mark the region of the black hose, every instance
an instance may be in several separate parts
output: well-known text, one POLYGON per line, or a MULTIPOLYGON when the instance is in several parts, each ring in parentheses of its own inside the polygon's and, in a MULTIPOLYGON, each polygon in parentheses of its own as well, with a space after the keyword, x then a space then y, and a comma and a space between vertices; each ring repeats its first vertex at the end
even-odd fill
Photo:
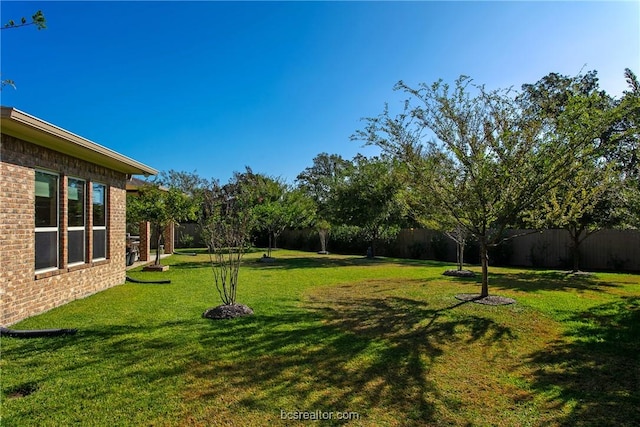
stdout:
POLYGON ((15 330, 2 327, 0 330, 0 335, 5 336, 17 338, 29 338, 48 337, 52 337, 66 335, 73 335, 77 333, 77 329, 53 329, 31 330, 15 330))
POLYGON ((149 281, 145 281, 132 278, 128 276, 126 276, 126 281, 134 283, 143 284, 170 284, 172 280, 165 280, 149 281))
POLYGON ((178 255, 193 256, 197 256, 197 254, 193 252, 173 252, 174 255, 178 255))

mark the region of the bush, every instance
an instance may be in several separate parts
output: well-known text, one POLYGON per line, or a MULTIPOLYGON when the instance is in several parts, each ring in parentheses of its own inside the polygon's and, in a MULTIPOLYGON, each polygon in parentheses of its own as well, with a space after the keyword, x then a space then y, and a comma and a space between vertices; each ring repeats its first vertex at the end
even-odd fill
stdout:
POLYGON ((180 236, 179 241, 180 247, 185 248, 191 248, 195 247, 194 244, 195 240, 194 236, 185 233, 180 236))

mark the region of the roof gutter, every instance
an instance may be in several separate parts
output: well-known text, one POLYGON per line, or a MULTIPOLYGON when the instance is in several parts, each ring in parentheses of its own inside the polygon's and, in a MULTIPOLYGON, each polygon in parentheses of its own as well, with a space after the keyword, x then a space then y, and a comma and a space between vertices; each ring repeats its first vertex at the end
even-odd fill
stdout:
POLYGON ((1 132, 70 156, 76 157, 123 173, 148 176, 157 175, 158 171, 148 166, 75 134, 12 107, 1 107, 1 124, 0 128, 1 132))

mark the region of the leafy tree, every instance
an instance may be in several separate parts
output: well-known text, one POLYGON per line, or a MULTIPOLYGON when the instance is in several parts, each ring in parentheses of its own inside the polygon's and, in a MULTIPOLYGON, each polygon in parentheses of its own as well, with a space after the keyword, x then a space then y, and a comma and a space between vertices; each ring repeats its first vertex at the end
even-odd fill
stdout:
POLYGON ((222 185, 217 181, 210 181, 203 191, 203 213, 199 221, 205 238, 208 243, 208 247, 216 288, 224 305, 232 305, 236 303, 238 283, 238 275, 243 255, 250 246, 251 234, 256 226, 256 221, 253 211, 259 197, 256 192, 259 179, 248 167, 244 173, 236 172, 227 184, 222 185))
POLYGON ((315 207, 312 200, 300 190, 292 190, 283 182, 263 176, 257 190, 261 196, 258 203, 252 210, 257 222, 257 229, 266 231, 268 235, 268 256, 271 257, 272 248, 276 246, 279 235, 287 228, 298 226, 304 227, 310 223, 313 218, 315 207))
POLYGON ((618 226, 623 218, 620 206, 620 186, 612 168, 605 165, 598 165, 593 164, 582 166, 575 175, 571 177, 550 192, 547 198, 540 207, 542 213, 537 215, 537 228, 545 227, 564 228, 570 234, 571 242, 572 265, 574 273, 580 270, 580 247, 583 241, 604 228, 618 226))
MULTIPOLYGON (((46 20, 42 11, 38 10, 32 17, 30 22, 24 17, 21 18, 19 23, 17 23, 13 20, 9 20, 3 27, 0 27, 0 30, 12 29, 13 28, 18 28, 31 25, 35 25, 38 30, 45 29, 46 27, 46 20)), ((12 86, 15 90, 15 82, 9 78, 4 80, 0 81, 0 90, 6 86, 12 86)))
POLYGON ((482 270, 481 298, 488 296, 488 249, 511 237, 506 237, 504 231, 509 225, 514 224, 521 214, 540 203, 549 192, 575 173, 577 166, 575 160, 586 157, 585 146, 592 140, 598 121, 578 120, 573 130, 576 138, 566 139, 556 138, 546 122, 527 112, 522 103, 506 90, 487 91, 483 86, 474 85, 468 77, 460 76, 453 88, 441 81, 412 88, 401 81, 395 87, 411 96, 403 113, 391 118, 387 108, 381 116, 367 119, 365 130, 358 132, 354 137, 376 145, 405 163, 411 172, 425 178, 422 185, 424 196, 438 210, 478 240, 482 270), (421 136, 428 131, 434 136, 426 142, 421 136))
POLYGON ((191 172, 181 171, 177 171, 172 169, 168 171, 161 171, 154 182, 159 185, 170 188, 175 188, 192 197, 197 197, 203 188, 207 186, 208 184, 207 180, 199 176, 196 171, 191 172))
POLYGON ((586 74, 573 77, 561 76, 554 73, 547 75, 534 85, 524 85, 521 97, 532 112, 541 120, 548 121, 557 137, 569 141, 582 138, 581 132, 576 132, 576 126, 583 126, 587 121, 599 123, 599 127, 593 129, 592 138, 587 142, 587 146, 593 155, 589 159, 576 161, 576 173, 550 191, 549 195, 537 209, 542 210, 535 215, 537 220, 528 222, 539 228, 546 227, 565 228, 571 236, 571 248, 574 272, 579 270, 580 254, 580 245, 587 238, 603 228, 619 226, 623 223, 625 217, 622 206, 620 173, 612 159, 618 156, 610 151, 619 149, 618 144, 613 144, 614 137, 619 119, 614 100, 598 89, 597 72, 593 71, 586 74))
POLYGON ((403 212, 399 200, 399 193, 402 187, 402 183, 395 171, 394 163, 390 159, 374 157, 370 159, 360 155, 354 159, 353 164, 345 173, 346 178, 335 187, 335 193, 331 201, 331 207, 332 217, 346 225, 358 226, 362 229, 366 238, 370 242, 371 256, 375 256, 377 243, 381 236, 388 232, 398 231, 403 212))
POLYGON ((345 173, 351 166, 351 162, 335 154, 320 153, 313 160, 313 165, 307 168, 297 176, 296 182, 299 189, 314 201, 316 206, 316 211, 314 221, 312 221, 314 227, 318 232, 321 244, 321 252, 326 253, 327 249, 327 243, 333 221, 330 210, 330 201, 337 186, 340 183, 345 179, 345 173))
POLYGON ((427 175, 433 173, 447 173, 445 170, 438 172, 434 165, 428 165, 429 161, 418 154, 414 153, 407 158, 411 158, 412 169, 404 169, 403 180, 405 187, 401 194, 405 205, 405 209, 409 217, 425 228, 439 231, 456 243, 456 255, 458 271, 462 271, 464 267, 464 250, 471 236, 467 228, 461 226, 449 210, 438 210, 436 204, 431 200, 429 188, 426 184, 428 179, 427 175))
POLYGON ((132 222, 150 221, 157 234, 157 245, 158 249, 156 253, 155 265, 160 265, 160 247, 162 240, 163 230, 171 224, 176 224, 182 221, 195 219, 197 207, 189 197, 177 188, 164 189, 157 185, 147 184, 138 189, 137 195, 127 195, 127 219, 132 222))
POLYGON ((627 214, 623 225, 629 227, 640 228, 640 100, 640 83, 637 77, 630 69, 625 69, 625 77, 630 89, 625 91, 622 99, 616 103, 615 112, 615 122, 610 131, 606 155, 607 159, 615 164, 623 184, 621 194, 627 214))

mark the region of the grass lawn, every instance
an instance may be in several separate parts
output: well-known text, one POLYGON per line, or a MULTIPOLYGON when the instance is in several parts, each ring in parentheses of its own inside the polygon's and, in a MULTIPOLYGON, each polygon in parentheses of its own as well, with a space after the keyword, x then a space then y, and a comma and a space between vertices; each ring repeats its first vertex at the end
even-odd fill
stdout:
POLYGON ((390 426, 454 425, 475 426, 566 426, 640 425, 640 275, 598 274, 591 277, 567 277, 555 271, 491 268, 490 293, 516 298, 516 305, 495 307, 457 301, 454 294, 479 292, 478 279, 451 278, 440 275, 449 265, 435 262, 320 255, 281 250, 274 252, 276 263, 257 263, 261 251, 246 256, 240 275, 239 301, 253 308, 256 316, 226 321, 203 320, 202 313, 219 302, 207 256, 173 256, 163 261, 172 268, 164 273, 129 272, 137 279, 171 278, 171 285, 125 284, 21 322, 13 328, 79 328, 76 336, 22 340, 2 337, 1 348, 2 426, 66 426, 172 425, 201 426, 341 425, 390 426), (282 416, 294 417, 294 411, 308 411, 307 416, 333 417, 329 420, 282 420, 282 416))

